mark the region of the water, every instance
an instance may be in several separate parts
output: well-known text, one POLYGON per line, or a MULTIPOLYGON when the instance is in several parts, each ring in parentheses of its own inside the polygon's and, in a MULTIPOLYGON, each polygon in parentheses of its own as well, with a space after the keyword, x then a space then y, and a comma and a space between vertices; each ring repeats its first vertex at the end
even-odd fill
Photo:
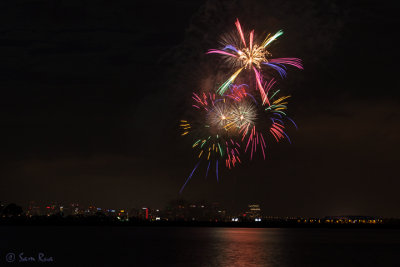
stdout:
POLYGON ((183 227, 39 227, 10 227, 1 226, 0 231, 0 266, 29 266, 30 262, 19 262, 21 251, 26 258, 35 260, 35 266, 217 266, 380 266, 400 266, 400 230, 394 229, 306 229, 246 228, 205 228, 183 227), (43 253, 44 257, 53 261, 38 263, 38 253, 43 253), (11 263, 6 262, 9 253, 15 254, 15 260, 11 263))

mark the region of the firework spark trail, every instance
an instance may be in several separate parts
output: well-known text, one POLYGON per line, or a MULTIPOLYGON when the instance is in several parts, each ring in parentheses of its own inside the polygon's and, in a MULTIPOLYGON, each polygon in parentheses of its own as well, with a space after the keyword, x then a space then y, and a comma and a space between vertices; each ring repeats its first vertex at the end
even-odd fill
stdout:
POLYGON ((284 31, 280 30, 271 37, 268 36, 271 34, 268 34, 266 38, 262 44, 261 43, 261 47, 265 48, 271 43, 277 39, 277 38, 283 34, 283 32, 284 31))
POLYGON ((183 136, 188 134, 191 128, 190 124, 185 120, 181 120, 180 128, 181 126, 184 131, 181 135, 183 136))
MULTIPOLYGON (((266 87, 264 91, 266 91, 266 95, 268 95, 269 92, 274 85, 275 85, 276 81, 273 77, 266 85, 266 87)), ((270 105, 269 103, 268 101, 268 105, 270 105)))
POLYGON ((225 82, 217 89, 217 93, 220 93, 218 94, 223 95, 225 92, 234 81, 239 74, 243 69, 245 67, 243 67, 238 70, 225 82))
POLYGON ((287 140, 288 140, 289 144, 292 144, 291 140, 287 134, 283 131, 282 130, 283 136, 284 134, 287 140))
POLYGON ((263 137, 262 133, 260 133, 261 138, 262 142, 261 147, 264 160, 265 160, 265 156, 264 147, 266 147, 263 137))
POLYGON ((278 58, 274 59, 270 59, 269 62, 263 62, 261 63, 272 68, 276 70, 282 78, 286 77, 286 67, 282 64, 290 65, 300 69, 303 69, 302 62, 301 64, 301 59, 297 58, 278 58))
POLYGON ((253 45, 254 30, 253 29, 250 33, 250 51, 252 51, 253 45))
POLYGON ((275 59, 271 59, 270 58, 269 63, 276 64, 282 64, 291 65, 295 67, 300 69, 304 69, 302 65, 301 59, 297 58, 277 58, 275 59))
POLYGON ((219 182, 218 168, 218 159, 216 162, 216 170, 217 182, 219 182))
POLYGON ((277 142, 279 142, 280 139, 284 137, 283 136, 280 131, 277 130, 280 128, 272 126, 270 129, 271 132, 274 136, 277 142))
POLYGON ((253 130, 255 127, 254 125, 254 127, 251 131, 251 133, 248 140, 245 150, 246 153, 247 150, 249 145, 251 140, 252 140, 253 136, 252 134, 253 130))
MULTIPOLYGON (((235 53, 239 53, 239 50, 235 49, 237 48, 231 45, 227 45, 221 50, 211 49, 208 51, 224 51, 228 49, 237 52, 235 53)), ((236 55, 232 54, 234 57, 238 57, 236 55)), ((219 52, 214 52, 217 53, 219 52)))
POLYGON ((296 128, 297 131, 298 127, 296 124, 291 118, 287 117, 288 120, 291 121, 296 128))
POLYGON ((228 53, 228 52, 216 49, 211 49, 206 53, 209 54, 215 53, 218 54, 226 55, 234 57, 238 57, 238 56, 231 53, 228 53))
POLYGON ((285 78, 286 76, 286 67, 284 65, 280 64, 266 63, 261 63, 268 66, 272 68, 278 72, 278 74, 282 77, 280 78, 285 78))
POLYGON ((264 89, 262 85, 262 79, 260 74, 254 66, 253 69, 256 77, 256 81, 262 98, 262 102, 264 106, 265 102, 269 105, 269 101, 266 94, 264 89))
POLYGON ((239 20, 237 19, 235 23, 236 27, 238 31, 242 41, 245 47, 246 47, 246 42, 244 36, 239 20))
POLYGON ((179 194, 181 194, 186 185, 191 178, 195 170, 196 170, 200 163, 200 161, 199 161, 194 168, 188 178, 184 184, 181 188, 179 192, 181 193, 179 194))
MULTIPOLYGON (((239 150, 236 148, 231 148, 230 151, 228 147, 227 147, 227 151, 228 157, 226 160, 226 167, 230 169, 232 163, 232 167, 235 167, 236 162, 237 162, 241 163, 240 158, 239 159, 240 154, 239 150)), ((235 144, 239 146, 240 147, 235 141, 234 143, 232 139, 231 141, 234 146, 235 144)), ((228 146, 228 144, 226 145, 228 146)))
POLYGON ((210 160, 209 162, 206 173, 205 177, 207 178, 209 170, 209 169, 211 162, 210 160))

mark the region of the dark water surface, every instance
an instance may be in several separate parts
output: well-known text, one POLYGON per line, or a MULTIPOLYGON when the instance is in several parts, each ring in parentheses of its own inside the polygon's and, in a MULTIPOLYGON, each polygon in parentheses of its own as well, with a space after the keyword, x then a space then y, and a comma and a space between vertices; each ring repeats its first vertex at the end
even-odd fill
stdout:
POLYGON ((220 228, 170 227, 55 227, 20 227, 0 226, 0 266, 82 266, 400 266, 400 230, 396 229, 302 229, 256 228, 220 228), (46 258, 54 262, 38 262, 38 253, 43 253, 46 258), (27 257, 30 262, 21 262, 20 253, 27 257), (8 253, 14 253, 15 259, 11 257, 8 253))

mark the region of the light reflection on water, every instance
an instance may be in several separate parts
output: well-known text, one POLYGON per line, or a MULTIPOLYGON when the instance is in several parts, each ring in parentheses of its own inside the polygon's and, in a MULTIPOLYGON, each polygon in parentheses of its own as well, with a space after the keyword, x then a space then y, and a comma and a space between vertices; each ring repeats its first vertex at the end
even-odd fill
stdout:
POLYGON ((216 241, 214 247, 219 253, 211 263, 214 266, 267 266, 284 266, 284 261, 282 256, 281 237, 278 233, 280 229, 276 229, 273 231, 268 231, 267 229, 229 228, 222 229, 218 228, 213 230, 216 241))
POLYGON ((258 228, 194 228, 186 230, 186 234, 192 236, 194 242, 189 243, 190 247, 184 247, 176 259, 177 266, 187 266, 188 262, 192 266, 247 266, 352 266, 396 266, 400 261, 400 229, 320 229, 258 228))
POLYGON ((20 227, 0 226, 0 266, 2 266, 2 260, 8 252, 18 253, 23 252, 27 255, 32 255, 41 252, 56 259, 57 266, 177 266, 193 267, 198 266, 215 267, 252 266, 397 266, 400 261, 400 229, 336 229, 240 228, 186 227, 73 227, 69 226, 61 227, 20 227))

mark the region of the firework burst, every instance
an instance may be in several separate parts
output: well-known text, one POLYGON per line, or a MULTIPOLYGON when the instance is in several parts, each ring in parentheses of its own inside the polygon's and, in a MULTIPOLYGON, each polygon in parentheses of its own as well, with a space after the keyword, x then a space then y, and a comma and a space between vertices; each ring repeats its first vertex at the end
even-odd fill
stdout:
POLYGON ((273 35, 268 34, 267 36, 261 44, 254 43, 254 29, 249 34, 249 41, 247 42, 238 18, 235 23, 238 35, 239 35, 240 41, 237 40, 232 43, 226 43, 222 49, 210 49, 206 54, 222 54, 234 68, 238 67, 234 74, 217 89, 217 92, 221 95, 223 95, 229 87, 232 84, 243 69, 248 69, 254 71, 257 87, 261 96, 263 104, 270 104, 267 95, 268 91, 265 91, 265 86, 263 86, 263 80, 261 72, 262 65, 268 66, 278 72, 281 77, 286 77, 286 69, 285 65, 291 65, 301 69, 303 68, 300 59, 296 58, 275 58, 277 59, 270 58, 272 55, 267 49, 270 44, 283 34, 282 29, 273 35))
POLYGON ((181 120, 180 127, 182 131, 181 135, 192 140, 192 148, 195 154, 196 164, 180 190, 180 194, 201 165, 206 165, 205 178, 213 169, 219 182, 219 167, 221 163, 230 169, 238 165, 245 154, 249 154, 251 161, 256 153, 262 153, 262 158, 266 158, 267 143, 271 140, 273 142, 279 142, 286 139, 290 143, 292 142, 286 132, 287 122, 292 123, 297 128, 296 123, 286 115, 289 96, 279 96, 280 91, 273 88, 277 80, 273 78, 268 81, 263 81, 263 71, 266 67, 277 72, 282 78, 286 77, 286 64, 302 69, 301 59, 295 58, 273 58, 269 50, 270 46, 277 38, 283 34, 281 30, 273 35, 268 34, 266 38, 257 40, 253 30, 248 33, 244 33, 238 19, 235 24, 237 31, 235 35, 226 35, 221 49, 210 49, 206 54, 220 54, 225 58, 228 65, 234 68, 234 73, 213 93, 209 92, 193 93, 193 107, 196 115, 190 120, 181 120), (259 91, 260 99, 251 94, 249 86, 245 84, 236 85, 234 82, 244 69, 254 74, 255 84, 251 89, 259 91))
MULTIPOLYGON (((241 141, 245 143, 244 152, 250 152, 250 160, 253 159, 253 155, 257 152, 257 148, 262 153, 264 160, 266 157, 266 146, 267 144, 265 134, 269 132, 277 142, 286 138, 290 144, 291 140, 285 131, 285 122, 289 121, 297 128, 297 126, 292 119, 287 116, 286 112, 288 103, 287 100, 291 95, 278 97, 280 90, 276 90, 268 97, 272 103, 268 107, 260 106, 258 111, 263 122, 264 123, 259 123, 257 127, 255 123, 241 129, 242 138, 241 141)), ((272 79, 266 86, 269 92, 273 91, 272 87, 274 86, 276 80, 272 79)))
POLYGON ((208 93, 197 94, 193 93, 193 99, 195 102, 192 106, 197 110, 198 116, 194 119, 192 123, 187 120, 181 120, 180 125, 182 132, 182 136, 190 135, 193 140, 192 147, 197 156, 198 161, 190 175, 181 189, 181 192, 192 177, 193 173, 197 169, 201 162, 206 162, 207 167, 205 176, 207 177, 210 170, 215 166, 215 171, 218 182, 219 178, 218 173, 220 163, 225 161, 226 167, 230 169, 240 163, 240 145, 236 138, 236 129, 233 125, 235 119, 235 115, 232 111, 232 99, 225 97, 218 97, 214 94, 208 93))
MULTIPOLYGON (((199 94, 193 93, 194 107, 198 114, 191 124, 188 120, 181 120, 180 127, 181 127, 183 136, 190 135, 193 140, 192 147, 195 152, 197 158, 197 162, 192 172, 181 189, 182 191, 202 161, 207 167, 205 176, 207 177, 210 170, 214 165, 217 178, 219 181, 218 172, 219 164, 224 161, 226 166, 229 170, 241 162, 241 154, 246 153, 250 153, 250 160, 253 159, 253 155, 259 150, 266 159, 266 148, 267 142, 265 134, 271 134, 277 142, 285 138, 290 142, 289 136, 285 133, 285 121, 288 120, 294 123, 285 113, 288 104, 287 100, 290 96, 278 97, 279 90, 275 90, 269 97, 271 104, 267 107, 258 103, 252 95, 248 93, 248 86, 244 84, 238 85, 233 84, 225 95, 221 96, 211 93, 203 93, 199 94)), ((275 80, 271 80, 266 86, 266 91, 273 92, 272 88, 275 84, 275 80)))

